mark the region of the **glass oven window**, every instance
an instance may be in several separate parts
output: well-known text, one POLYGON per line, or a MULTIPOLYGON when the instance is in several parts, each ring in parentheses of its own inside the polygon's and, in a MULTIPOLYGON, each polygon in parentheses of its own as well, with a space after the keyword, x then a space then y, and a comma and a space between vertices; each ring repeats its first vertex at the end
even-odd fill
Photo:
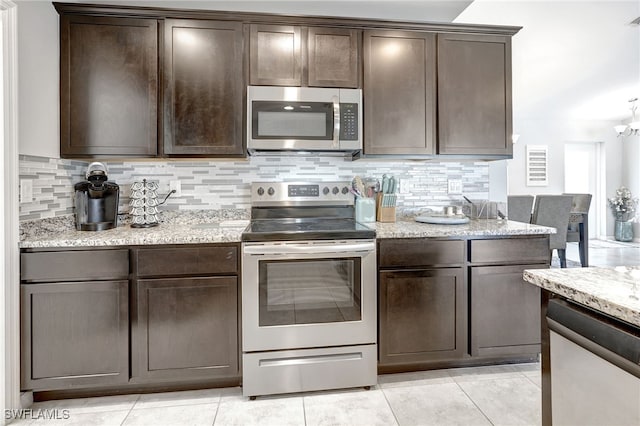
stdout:
POLYGON ((333 103, 316 102, 252 101, 252 135, 253 139, 281 139, 328 140, 333 139, 333 103))
POLYGON ((359 321, 362 317, 361 302, 360 297, 361 293, 360 258, 340 258, 340 259, 282 260, 259 261, 259 326, 266 326, 325 323, 352 321, 359 321))

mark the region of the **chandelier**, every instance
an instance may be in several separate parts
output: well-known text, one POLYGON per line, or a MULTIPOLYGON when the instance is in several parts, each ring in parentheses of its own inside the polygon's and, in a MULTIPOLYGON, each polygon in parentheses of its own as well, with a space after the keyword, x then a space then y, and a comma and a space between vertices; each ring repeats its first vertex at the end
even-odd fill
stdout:
POLYGON ((631 103, 630 109, 632 113, 632 119, 630 124, 628 125, 621 124, 621 125, 614 126, 615 131, 617 132, 618 136, 625 136, 638 135, 640 132, 640 121, 636 121, 635 113, 637 109, 637 104, 638 98, 632 98, 627 102, 631 103))

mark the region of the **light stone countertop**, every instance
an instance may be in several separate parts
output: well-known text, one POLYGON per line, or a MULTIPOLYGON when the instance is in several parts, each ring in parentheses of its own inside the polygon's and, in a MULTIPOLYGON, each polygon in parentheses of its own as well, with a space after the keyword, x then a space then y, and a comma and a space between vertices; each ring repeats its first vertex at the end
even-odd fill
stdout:
POLYGON ((161 222, 158 226, 150 228, 133 228, 125 221, 119 222, 118 228, 101 231, 76 231, 73 215, 61 216, 53 218, 21 222, 19 248, 47 248, 148 245, 179 244, 196 244, 234 242, 239 242, 243 231, 249 223, 249 211, 245 210, 227 209, 225 210, 207 210, 176 212, 170 211, 161 213, 161 222))
POLYGON ((248 219, 241 224, 234 226, 229 226, 222 222, 223 226, 217 226, 213 224, 194 224, 190 225, 174 224, 161 224, 157 227, 147 228, 132 228, 128 225, 119 226, 114 229, 94 232, 88 231, 67 230, 59 233, 28 238, 20 242, 20 248, 86 247, 103 246, 124 246, 178 244, 197 244, 231 242, 240 242, 242 233, 248 224, 248 219))
POLYGON ((377 238, 389 238, 454 237, 479 237, 494 236, 499 237, 525 235, 537 235, 556 234, 555 228, 523 223, 514 221, 490 219, 475 219, 466 224, 450 225, 429 224, 416 222, 412 220, 403 220, 392 223, 384 223, 378 222, 365 225, 375 228, 377 238))
POLYGON ((580 268, 525 270, 524 275, 525 280, 537 286, 628 323, 640 327, 640 267, 630 267, 621 266, 613 268, 580 268))
MULTIPOLYGON (((131 228, 129 224, 119 225, 117 228, 103 231, 77 231, 74 227, 73 216, 61 217, 21 223, 21 248, 50 248, 175 244, 194 244, 232 242, 240 242, 242 233, 249 221, 248 212, 231 210, 229 211, 208 211, 186 212, 166 214, 159 226, 151 228, 131 228)), ((504 220, 471 220, 468 224, 458 225, 441 225, 425 224, 407 220, 393 223, 371 223, 366 225, 375 229, 377 238, 416 238, 505 236, 546 234, 555 233, 555 228, 545 227, 504 220)))

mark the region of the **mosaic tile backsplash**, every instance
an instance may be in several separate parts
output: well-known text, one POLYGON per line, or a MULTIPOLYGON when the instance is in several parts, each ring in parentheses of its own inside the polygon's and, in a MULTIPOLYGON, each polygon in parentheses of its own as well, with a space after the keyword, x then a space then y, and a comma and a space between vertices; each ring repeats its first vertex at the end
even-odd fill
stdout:
MULTIPOLYGON (((350 180, 356 175, 364 177, 381 177, 384 173, 393 175, 400 180, 400 192, 397 197, 399 210, 412 211, 452 204, 462 204, 461 195, 449 195, 447 191, 449 179, 461 180, 463 192, 467 197, 474 199, 487 199, 489 190, 488 162, 452 162, 388 161, 361 159, 352 162, 342 158, 324 157, 250 157, 245 160, 222 160, 212 161, 190 160, 136 161, 105 161, 109 171, 109 179, 121 185, 120 212, 128 211, 129 186, 132 182, 144 179, 158 182, 161 199, 170 191, 170 181, 181 181, 181 197, 171 196, 160 210, 246 209, 250 207, 250 183, 256 181, 317 181, 350 180)), ((20 155, 20 180, 31 180, 33 187, 33 200, 20 200, 20 220, 45 218, 73 214, 73 184, 83 179, 89 162, 20 155)))

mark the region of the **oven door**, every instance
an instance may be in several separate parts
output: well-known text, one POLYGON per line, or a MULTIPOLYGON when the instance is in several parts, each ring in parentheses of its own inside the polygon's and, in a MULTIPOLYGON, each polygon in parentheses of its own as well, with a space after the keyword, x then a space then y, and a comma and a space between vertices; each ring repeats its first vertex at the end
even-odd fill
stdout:
POLYGON ((285 349, 291 349, 376 343, 376 263, 375 240, 345 240, 339 241, 284 242, 270 243, 243 243, 242 306, 243 352, 285 349))

